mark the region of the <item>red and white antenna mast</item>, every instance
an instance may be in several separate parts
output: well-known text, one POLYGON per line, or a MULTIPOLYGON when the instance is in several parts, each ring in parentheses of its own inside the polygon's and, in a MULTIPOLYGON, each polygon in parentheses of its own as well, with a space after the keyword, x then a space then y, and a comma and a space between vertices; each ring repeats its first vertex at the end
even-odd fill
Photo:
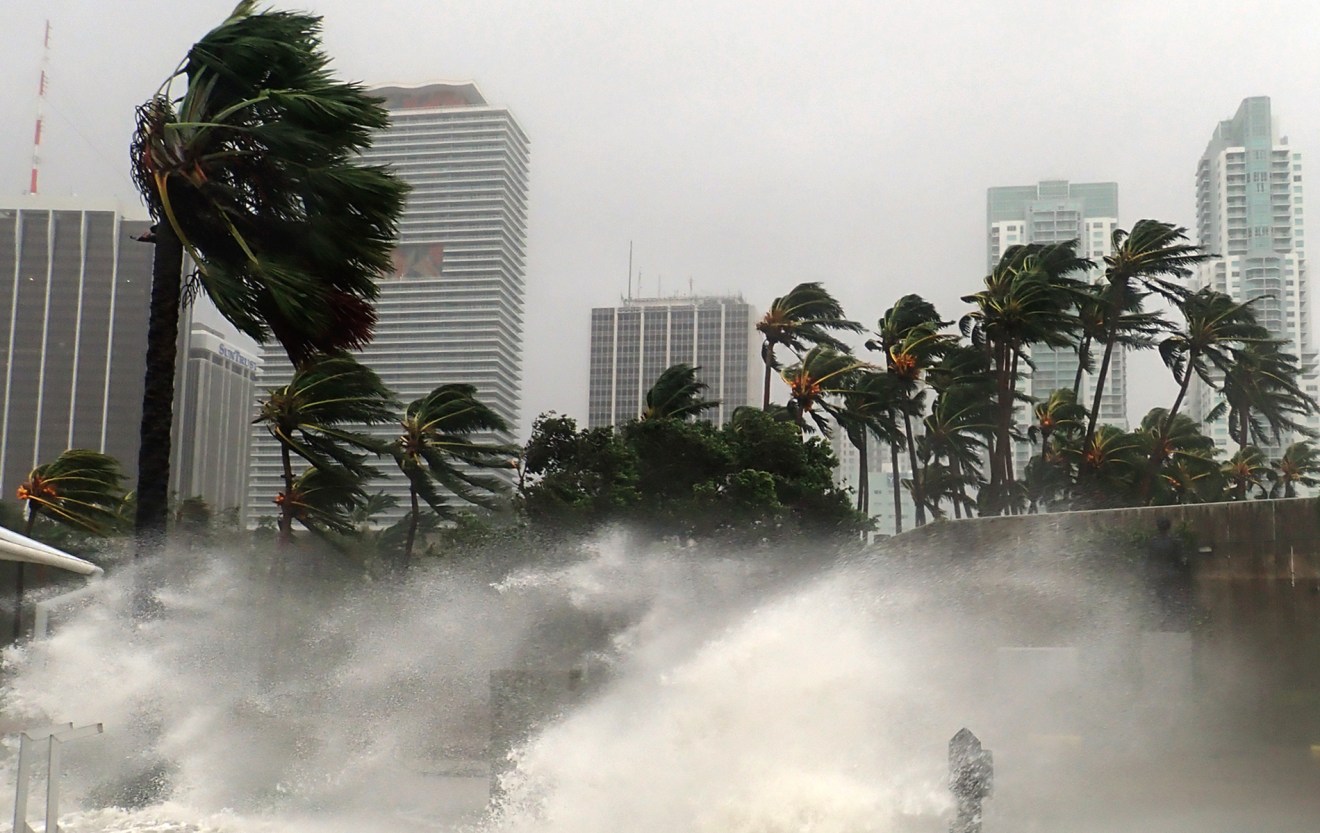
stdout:
POLYGON ((49 65, 50 28, 50 22, 46 19, 45 24, 34 135, 34 143, 30 179, 29 194, 38 195, 38 183, 40 159, 40 150, 43 128, 44 109, 47 87, 47 69, 49 65))

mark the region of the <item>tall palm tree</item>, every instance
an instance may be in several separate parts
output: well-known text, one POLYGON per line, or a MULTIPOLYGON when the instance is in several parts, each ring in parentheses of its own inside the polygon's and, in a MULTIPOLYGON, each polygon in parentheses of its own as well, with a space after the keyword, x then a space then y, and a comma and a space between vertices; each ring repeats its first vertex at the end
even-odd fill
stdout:
POLYGON ((1239 303, 1227 295, 1208 288, 1187 295, 1177 303, 1185 322, 1184 326, 1160 343, 1159 350, 1162 359, 1170 369, 1179 388, 1173 404, 1166 415, 1165 431, 1179 412, 1193 376, 1198 376, 1208 384, 1214 384, 1212 369, 1224 374, 1229 373, 1233 360, 1235 347, 1270 341, 1269 332, 1257 323, 1250 307, 1254 300, 1239 303))
POLYGON ((1320 485, 1320 450, 1310 441, 1301 441, 1288 445, 1280 459, 1274 462, 1274 469, 1269 497, 1274 498, 1292 498, 1297 496, 1297 485, 1312 489, 1320 485))
MULTIPOLYGON (((34 468, 17 490, 17 498, 26 508, 25 535, 32 537, 37 516, 43 515, 57 522, 99 536, 107 535, 121 527, 119 509, 123 501, 122 474, 118 461, 108 455, 88 449, 69 449, 57 456, 55 460, 34 468)), ((14 637, 18 638, 22 632, 21 618, 24 592, 24 566, 20 561, 16 566, 14 637)))
POLYGON ((957 491, 952 495, 955 517, 961 517, 962 510, 973 503, 966 495, 964 486, 979 486, 983 455, 995 430, 993 408, 981 385, 963 383, 954 385, 938 391, 930 411, 923 420, 923 431, 920 444, 925 450, 930 466, 942 460, 946 475, 939 477, 929 475, 922 478, 921 488, 936 482, 946 484, 957 491))
MULTIPOLYGON (((913 415, 919 418, 924 414, 925 375, 956 342, 956 338, 940 332, 949 323, 941 320, 934 306, 919 295, 911 294, 901 297, 879 320, 875 338, 866 341, 867 349, 884 353, 886 371, 897 379, 900 394, 898 412, 902 416, 904 428, 904 445, 908 450, 916 525, 925 524, 925 502, 921 494, 922 478, 917 477, 917 451, 912 426, 913 415)), ((891 445, 895 498, 900 494, 896 446, 891 445)))
POLYGON ((797 285, 786 295, 776 298, 756 327, 763 337, 762 356, 765 364, 764 377, 763 408, 769 409, 771 374, 778 365, 774 352, 777 346, 785 346, 800 355, 811 346, 823 345, 843 353, 848 353, 850 348, 832 335, 830 331, 859 332, 864 328, 859 323, 845 319, 842 307, 819 282, 808 282, 797 285))
POLYGON ((844 392, 843 408, 836 415, 849 440, 858 451, 858 483, 857 510, 869 516, 869 438, 873 436, 892 446, 905 442, 903 432, 898 423, 898 411, 897 402, 900 395, 893 376, 887 373, 870 370, 860 370, 850 389, 844 392))
POLYGON ((1095 371, 1094 348, 1096 344, 1105 344, 1108 337, 1111 315, 1117 314, 1114 330, 1114 338, 1118 346, 1130 349, 1147 349, 1155 346, 1155 338, 1171 326, 1160 314, 1144 311, 1144 301, 1152 294, 1136 284, 1117 285, 1103 282, 1088 285, 1078 293, 1077 314, 1080 334, 1076 348, 1078 363, 1072 389, 1075 398, 1080 402, 1082 395, 1082 382, 1084 375, 1095 371))
POLYGON ((787 410, 802 431, 818 430, 827 436, 831 433, 830 418, 837 419, 843 408, 842 397, 856 389, 860 371, 870 369, 870 365, 827 345, 819 345, 810 349, 799 362, 781 371, 781 377, 790 389, 787 410))
POLYGON ((1229 436, 1241 447, 1254 443, 1267 445, 1279 443, 1285 432, 1295 432, 1308 435, 1312 432, 1303 418, 1320 410, 1320 406, 1297 382, 1305 375, 1297 357, 1281 350, 1282 342, 1274 340, 1249 341, 1231 350, 1231 360, 1223 370, 1221 391, 1224 397, 1206 417, 1210 420, 1217 419, 1226 413, 1229 436))
POLYGON ((960 320, 960 330, 988 355, 996 385, 997 430, 990 457, 990 479, 982 504, 993 513, 1009 510, 1016 482, 1013 467, 1016 404, 1022 398, 1017 389, 1020 362, 1032 366, 1028 348, 1036 344, 1057 348, 1073 346, 1078 323, 1072 311, 1083 283, 1070 276, 1090 268, 1092 262, 1076 255, 1076 240, 1055 244, 1034 244, 1010 247, 984 281, 984 290, 961 299, 976 307, 960 320))
POLYGON ((641 416, 642 420, 669 418, 684 420, 698 416, 705 411, 719 406, 719 401, 703 399, 703 395, 709 386, 697 378, 697 372, 702 368, 680 363, 666 368, 647 392, 645 399, 645 408, 641 416))
POLYGON ((405 568, 411 561, 420 517, 419 496, 439 515, 448 516, 452 514, 437 484, 463 501, 492 509, 504 491, 504 484, 498 479, 481 475, 475 470, 511 467, 519 450, 506 444, 489 442, 473 436, 481 432, 508 431, 507 421, 489 407, 478 400, 475 386, 464 384, 445 384, 407 405, 401 421, 402 430, 392 449, 397 463, 409 481, 411 507, 404 553, 405 568))
POLYGON ((153 216, 155 249, 142 420, 136 524, 140 553, 157 546, 165 528, 176 342, 184 249, 198 269, 187 291, 204 291, 229 322, 261 343, 276 338, 297 364, 313 354, 362 346, 370 340, 375 319, 376 277, 387 273, 406 186, 383 167, 362 164, 359 154, 388 122, 386 111, 357 84, 335 81, 321 45, 319 16, 255 9, 255 0, 241 0, 229 17, 192 47, 183 61, 139 112, 131 159, 135 181, 153 216), (186 79, 186 90, 176 99, 171 84, 186 79))
MULTIPOLYGON (((296 454, 323 474, 315 480, 317 486, 336 489, 336 495, 347 493, 341 486, 351 478, 360 483, 377 473, 367 462, 367 456, 389 453, 389 443, 348 426, 383 424, 395 420, 397 404, 389 391, 373 371, 347 356, 325 356, 306 362, 287 385, 270 391, 253 423, 261 424, 280 444, 285 491, 277 501, 281 507, 279 530, 281 543, 292 541, 292 523, 296 516, 291 501, 296 483, 291 457, 296 454)), ((334 500, 329 506, 338 506, 342 501, 334 500)))
POLYGON ((1189 278, 1194 266, 1212 257, 1199 246, 1188 243, 1187 229, 1156 220, 1144 219, 1137 222, 1130 231, 1116 228, 1111 237, 1112 253, 1104 257, 1104 277, 1109 286, 1103 294, 1109 306, 1103 342, 1104 350, 1093 393, 1093 400, 1084 441, 1089 444, 1095 433, 1102 398, 1115 347, 1119 344, 1122 304, 1129 302, 1131 288, 1135 283, 1172 301, 1178 301, 1185 293, 1184 288, 1166 278, 1189 278))

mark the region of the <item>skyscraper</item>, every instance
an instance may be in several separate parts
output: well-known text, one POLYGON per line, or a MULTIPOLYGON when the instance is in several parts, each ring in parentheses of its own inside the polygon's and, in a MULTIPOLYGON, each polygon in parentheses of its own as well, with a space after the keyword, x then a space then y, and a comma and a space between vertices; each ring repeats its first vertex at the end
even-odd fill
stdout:
MULTIPOLYGON (((382 281, 375 340, 360 356, 406 404, 444 383, 470 383, 477 387, 479 397, 516 428, 521 418, 521 378, 529 142, 509 110, 489 105, 473 83, 440 83, 413 87, 388 86, 375 89, 390 113, 391 126, 377 135, 364 160, 389 166, 412 187, 401 222, 394 274, 382 281)), ((249 519, 271 515, 271 499, 281 487, 278 446, 261 431, 254 443, 249 519)), ((260 389, 286 384, 293 371, 277 346, 264 351, 260 389)), ((408 489, 402 476, 391 473, 374 487, 405 498, 408 489)), ((485 438, 511 443, 512 432, 485 438)), ((383 436, 395 433, 392 426, 374 429, 383 436)), ((401 508, 382 520, 400 517, 401 508)))
POLYGON ((681 362, 700 367, 698 378, 709 386, 706 397, 719 400, 720 406, 707 412, 705 418, 721 423, 727 420, 735 407, 758 402, 759 380, 752 370, 753 357, 759 357, 752 307, 739 297, 629 298, 620 307, 593 308, 591 316, 588 409, 588 427, 611 425, 638 417, 644 408, 646 392, 667 367, 681 362))
POLYGON ((216 513, 245 506, 248 488, 249 456, 255 398, 254 387, 259 361, 211 327, 193 322, 190 327, 176 380, 176 395, 172 447, 171 492, 177 500, 200 495, 216 513))
POLYGON ((151 221, 128 216, 118 204, 29 196, 0 204, 0 404, 0 478, 7 498, 33 467, 74 446, 102 451, 119 460, 130 482, 136 477, 153 246, 132 239, 146 231, 151 221))
MULTIPOLYGON (((988 189, 987 225, 988 269, 992 269, 1006 250, 1015 245, 1033 243, 1046 244, 1077 240, 1079 254, 1103 266, 1102 258, 1112 251, 1112 234, 1118 225, 1118 191, 1116 183, 1073 183, 1063 180, 1051 180, 1028 186, 997 187, 988 189)), ((1035 366, 1025 392, 1043 401, 1057 388, 1073 389, 1079 359, 1073 350, 1034 345, 1030 350, 1035 366)), ((1125 356, 1121 348, 1115 348, 1101 403, 1099 422, 1127 427, 1127 410, 1125 356)), ((1084 373, 1079 391, 1079 401, 1089 408, 1093 394, 1091 376, 1084 373)), ((1092 271, 1092 279, 1100 280, 1100 271, 1092 271)))
MULTIPOLYGON (((1278 136, 1268 96, 1243 99, 1233 118, 1219 123, 1196 167, 1198 243, 1219 257, 1199 266, 1193 288, 1208 287, 1242 301, 1257 299, 1252 308, 1258 320, 1307 366, 1314 367, 1317 362, 1312 340, 1309 282, 1306 272, 1303 226, 1302 154, 1289 148, 1286 137, 1278 136)), ((1221 398, 1214 388, 1195 379, 1189 389, 1188 412, 1224 451, 1230 450, 1226 419, 1205 420, 1221 398)), ((1314 397, 1318 390, 1313 374, 1303 384, 1314 397)), ((1292 440, 1286 436, 1279 445, 1286 446, 1292 440)), ((1277 455, 1278 447, 1266 450, 1277 455)))

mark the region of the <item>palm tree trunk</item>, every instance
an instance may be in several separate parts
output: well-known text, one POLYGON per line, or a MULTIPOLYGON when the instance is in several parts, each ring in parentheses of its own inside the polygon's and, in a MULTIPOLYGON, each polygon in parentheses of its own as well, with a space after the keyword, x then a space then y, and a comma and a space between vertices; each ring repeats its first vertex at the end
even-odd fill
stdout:
POLYGON ((770 391, 773 362, 773 345, 767 340, 763 348, 764 372, 763 401, 763 411, 769 409, 770 399, 770 391))
POLYGON ((869 512, 869 472, 867 447, 868 441, 867 435, 864 430, 858 449, 859 463, 858 481, 859 487, 857 511, 865 513, 869 512))
POLYGON ((952 452, 946 455, 950 469, 954 476, 956 485, 956 492, 953 498, 953 502, 955 518, 962 519, 962 505, 965 495, 961 474, 961 463, 952 452))
POLYGON ((293 474, 290 449, 286 444, 281 443, 281 453, 283 469, 284 489, 284 499, 280 506, 280 514, 278 524, 278 544, 282 547, 289 546, 292 542, 293 498, 293 474))
POLYGON ((1086 364, 1084 358, 1089 358, 1091 339, 1090 335, 1086 333, 1078 347, 1078 368, 1075 374, 1073 387, 1074 401, 1080 399, 1080 387, 1084 372, 1084 368, 1086 364))
POLYGON ((1187 393, 1193 373, 1192 363, 1196 357, 1192 353, 1188 358, 1188 362, 1184 377, 1174 402, 1165 419, 1161 429, 1161 440, 1166 439, 1187 393))
POLYGON ((1091 411, 1088 418, 1087 430, 1082 447, 1088 447, 1093 438, 1097 424, 1100 405, 1111 361, 1116 335, 1117 322, 1115 321, 1106 329, 1106 338, 1105 349, 1095 386, 1091 411))
POLYGON ((912 431, 910 415, 905 411, 903 415, 907 440, 908 452, 913 486, 912 493, 914 504, 915 526, 923 526, 926 522, 921 483, 918 473, 915 444, 915 438, 912 431))
POLYGON ((1010 404, 1008 410, 1008 449, 1005 459, 1005 481, 1011 486, 1015 481, 1015 467, 1014 463, 1015 449, 1011 436, 1016 404, 1017 385, 1020 353, 1016 345, 1013 345, 1011 355, 1011 368, 1009 376, 1010 388, 1010 404))
POLYGON ((895 514, 895 534, 900 534, 903 530, 903 519, 901 495, 901 477, 899 471, 899 457, 897 444, 890 442, 893 498, 895 514))
POLYGON ((419 523, 420 512, 418 494, 415 486, 410 485, 410 492, 411 510, 405 544, 403 566, 405 570, 410 566, 412 558, 415 539, 419 523))
POLYGON ((136 540, 135 555, 140 557, 157 553, 163 549, 166 532, 175 372, 180 304, 183 248, 171 225, 164 221, 156 223, 146 361, 140 431, 140 442, 137 470, 135 526, 136 540))

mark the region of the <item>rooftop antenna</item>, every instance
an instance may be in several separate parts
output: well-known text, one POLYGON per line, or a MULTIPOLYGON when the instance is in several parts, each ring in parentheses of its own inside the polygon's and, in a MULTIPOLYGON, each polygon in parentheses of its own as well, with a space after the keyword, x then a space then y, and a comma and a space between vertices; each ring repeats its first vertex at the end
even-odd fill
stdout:
POLYGON ((630 240, 629 247, 628 280, 628 287, 627 296, 628 300, 631 300, 632 281, 633 271, 633 241, 630 240))
POLYGON ((29 194, 34 195, 38 194, 38 182, 44 109, 47 85, 47 68, 49 64, 50 22, 47 18, 45 23, 41 64, 34 135, 34 143, 30 176, 29 194))

